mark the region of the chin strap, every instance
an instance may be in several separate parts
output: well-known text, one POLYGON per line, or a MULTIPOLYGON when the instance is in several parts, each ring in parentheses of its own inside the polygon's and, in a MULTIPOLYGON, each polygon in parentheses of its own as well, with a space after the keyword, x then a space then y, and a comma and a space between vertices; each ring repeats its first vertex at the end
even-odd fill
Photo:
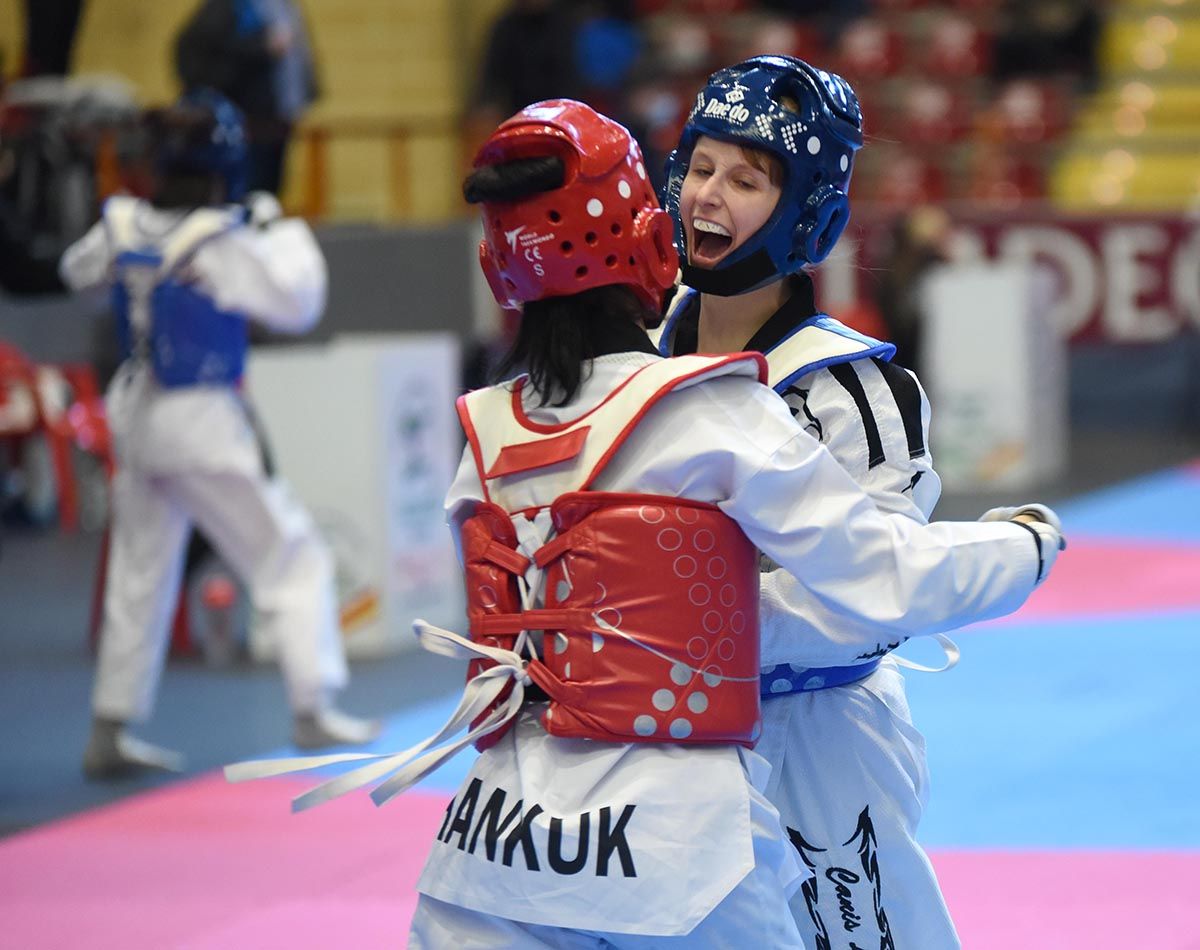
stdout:
POLYGON ((739 295, 766 283, 780 275, 766 250, 761 249, 745 259, 727 267, 718 269, 710 269, 695 267, 685 262, 682 266, 682 278, 685 285, 700 292, 725 297, 739 295))

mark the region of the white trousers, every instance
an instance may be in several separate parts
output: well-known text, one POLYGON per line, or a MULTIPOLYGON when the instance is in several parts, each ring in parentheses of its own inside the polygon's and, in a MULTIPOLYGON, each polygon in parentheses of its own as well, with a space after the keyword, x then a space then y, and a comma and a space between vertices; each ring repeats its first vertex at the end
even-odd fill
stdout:
POLYGON ((771 698, 764 701, 764 732, 756 750, 773 765, 766 793, 780 813, 782 824, 811 874, 791 901, 796 921, 809 945, 844 950, 855 946, 904 950, 958 950, 960 944, 930 861, 915 837, 929 791, 924 739, 912 724, 901 675, 893 662, 887 659, 869 678, 847 686, 771 698))
POLYGON ((114 421, 119 471, 114 478, 106 586, 93 705, 95 715, 125 721, 145 720, 152 711, 168 645, 171 621, 177 601, 189 528, 197 525, 243 582, 277 645, 291 708, 299 713, 317 710, 348 678, 338 622, 332 558, 307 512, 289 494, 284 483, 266 476, 237 398, 228 393, 188 394, 181 399, 161 398, 163 412, 139 387, 149 384, 136 380, 122 383, 114 421), (193 449, 207 434, 209 451, 203 465, 181 466, 178 444, 190 431, 174 417, 186 415, 196 432, 183 449, 193 449))

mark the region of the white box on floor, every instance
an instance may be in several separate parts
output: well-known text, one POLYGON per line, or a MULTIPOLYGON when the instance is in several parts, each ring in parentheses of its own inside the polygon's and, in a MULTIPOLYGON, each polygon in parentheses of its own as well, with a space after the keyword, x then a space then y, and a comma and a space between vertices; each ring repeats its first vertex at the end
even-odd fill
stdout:
MULTIPOLYGON (((443 498, 457 468, 462 442, 453 403, 460 390, 460 357, 458 339, 450 334, 374 334, 337 337, 332 343, 255 349, 248 364, 247 393, 261 418, 277 469, 314 517, 336 557, 343 631, 350 656, 378 655, 416 646, 410 625, 417 616, 458 631, 465 628, 461 575, 442 510, 443 498)), ((256 657, 272 654, 273 646, 251 631, 251 650, 256 657)))
POLYGON ((1043 269, 1018 263, 974 264, 941 267, 931 273, 922 291, 925 317, 921 377, 932 405, 931 444, 936 468, 948 490, 1019 489, 1038 485, 1063 473, 1067 458, 1067 367, 1065 344, 1048 318, 1053 290, 1053 277, 1043 269))

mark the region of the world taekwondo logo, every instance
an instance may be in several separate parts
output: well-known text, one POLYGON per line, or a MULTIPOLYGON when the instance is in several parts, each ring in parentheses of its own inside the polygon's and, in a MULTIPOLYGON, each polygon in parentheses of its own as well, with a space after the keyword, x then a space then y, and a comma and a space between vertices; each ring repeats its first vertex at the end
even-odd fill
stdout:
POLYGON ((511 253, 516 253, 516 247, 518 236, 524 231, 526 226, 522 225, 513 230, 505 232, 505 237, 510 246, 511 253))

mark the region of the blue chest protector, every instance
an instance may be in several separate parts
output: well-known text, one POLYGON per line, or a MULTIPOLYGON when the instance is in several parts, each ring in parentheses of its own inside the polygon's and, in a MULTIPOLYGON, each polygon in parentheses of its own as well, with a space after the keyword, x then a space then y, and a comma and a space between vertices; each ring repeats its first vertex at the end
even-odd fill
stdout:
POLYGON ((226 212, 196 212, 174 233, 158 245, 138 242, 129 209, 120 205, 105 211, 115 249, 112 303, 117 319, 117 334, 122 356, 148 359, 158 382, 166 388, 237 383, 243 374, 248 343, 247 319, 243 314, 220 310, 210 296, 180 278, 179 273, 201 244, 239 225, 237 218, 226 212), (145 307, 145 313, 135 317, 137 307, 145 307))
MULTIPOLYGON (((768 383, 782 397, 798 379, 817 370, 872 357, 890 361, 895 353, 895 346, 861 334, 824 314, 816 314, 799 323, 762 352, 768 362, 768 383)), ((762 670, 760 682, 760 693, 763 699, 799 692, 808 692, 850 684, 869 676, 879 665, 881 657, 876 657, 865 662, 837 667, 808 668, 797 664, 783 664, 762 670)), ((663 356, 674 356, 675 334, 683 317, 695 304, 696 291, 687 288, 678 295, 660 329, 650 335, 663 356)))

